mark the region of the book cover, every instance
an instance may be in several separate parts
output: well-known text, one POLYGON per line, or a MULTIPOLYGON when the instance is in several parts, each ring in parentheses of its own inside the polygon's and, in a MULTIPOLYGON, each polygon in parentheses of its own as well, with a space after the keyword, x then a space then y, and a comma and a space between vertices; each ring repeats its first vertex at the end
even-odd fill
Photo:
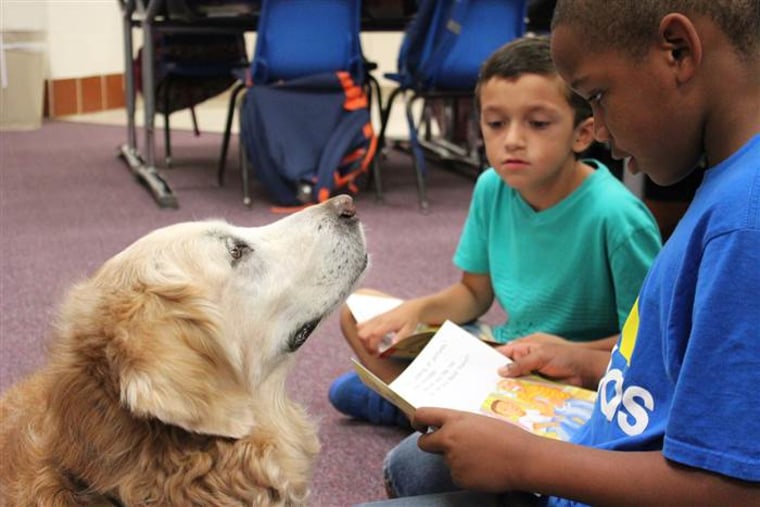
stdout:
MULTIPOLYGON (((441 326, 435 325, 419 324, 413 334, 394 341, 394 337, 390 335, 386 336, 380 346, 379 351, 382 358, 394 357, 400 359, 411 359, 417 356, 441 326)), ((376 316, 386 312, 400 305, 404 300, 392 297, 355 293, 350 295, 346 302, 354 317, 358 323, 364 322, 376 316)), ((480 322, 473 322, 462 326, 470 333, 486 343, 496 344, 491 328, 488 324, 480 322)))
POLYGON ((454 323, 446 322, 398 378, 388 385, 354 360, 354 365, 362 381, 400 409, 411 418, 415 408, 425 406, 462 410, 500 419, 519 426, 538 435, 554 439, 567 440, 589 419, 597 395, 593 391, 550 381, 537 376, 506 378, 498 375, 497 369, 511 360, 454 323))

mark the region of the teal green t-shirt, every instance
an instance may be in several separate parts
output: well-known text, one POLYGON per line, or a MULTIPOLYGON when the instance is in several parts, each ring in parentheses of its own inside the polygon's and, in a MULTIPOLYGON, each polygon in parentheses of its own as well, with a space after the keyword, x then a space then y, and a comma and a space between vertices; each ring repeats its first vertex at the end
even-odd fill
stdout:
POLYGON ((556 334, 574 341, 587 341, 607 337, 619 332, 636 298, 644 278, 661 245, 659 231, 655 220, 643 202, 635 196, 598 161, 588 160, 589 164, 598 167, 573 193, 549 209, 537 212, 491 168, 481 174, 475 186, 469 212, 454 258, 455 266, 466 272, 489 275, 496 298, 507 314, 507 322, 494 328, 494 337, 502 343, 536 332, 556 334))

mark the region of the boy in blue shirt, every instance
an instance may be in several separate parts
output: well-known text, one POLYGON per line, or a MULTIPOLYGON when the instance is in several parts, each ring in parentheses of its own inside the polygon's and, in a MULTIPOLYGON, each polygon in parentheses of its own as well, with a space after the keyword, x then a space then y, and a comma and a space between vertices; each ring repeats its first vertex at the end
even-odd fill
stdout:
MULTIPOLYGON (((644 204, 629 191, 599 162, 578 157, 593 141, 593 122, 588 102, 570 91, 553 67, 548 38, 523 38, 501 47, 484 63, 475 93, 486 152, 492 167, 481 174, 475 186, 470 209, 453 262, 463 271, 460 281, 434 294, 408 300, 399 307, 357 326, 349 312, 343 312, 341 323, 344 334, 362 363, 388 383, 402 371, 407 363, 377 357, 378 344, 389 332, 401 337, 410 334, 419 323, 440 324, 447 319, 461 324, 480 318, 497 299, 508 315, 508 321, 492 328, 495 340, 503 344, 525 336, 543 340, 549 335, 592 346, 612 347, 660 244, 658 226, 644 204)), ((346 414, 379 423, 405 422, 399 411, 361 383, 352 372, 335 381, 329 395, 334 406, 346 414)))
MULTIPOLYGON (((541 498, 526 496, 527 503, 545 505, 760 505, 760 405, 754 392, 760 380, 760 336, 757 324, 760 313, 760 3, 753 0, 559 0, 553 21, 552 52, 557 68, 572 88, 592 102, 598 139, 610 142, 615 156, 630 157, 630 165, 664 186, 679 181, 704 162, 708 168, 692 203, 653 265, 612 354, 558 344, 516 343, 505 346, 504 352, 516 361, 502 372, 511 377, 535 371, 562 381, 598 388, 598 402, 591 419, 570 443, 551 441, 487 418, 446 410, 422 408, 415 413, 414 426, 439 428, 418 438, 419 448, 442 457, 456 486, 470 491, 379 502, 384 505, 512 505, 511 490, 541 493, 541 498)), ((421 492, 424 481, 407 462, 395 460, 392 453, 386 468, 393 488, 406 496, 421 492)))

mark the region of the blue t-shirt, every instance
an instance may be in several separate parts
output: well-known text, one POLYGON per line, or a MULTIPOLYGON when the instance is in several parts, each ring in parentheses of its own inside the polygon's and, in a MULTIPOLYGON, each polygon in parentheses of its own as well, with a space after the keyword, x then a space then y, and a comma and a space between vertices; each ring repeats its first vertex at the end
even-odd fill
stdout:
MULTIPOLYGON (((592 417, 574 438, 575 443, 605 449, 629 451, 661 450, 667 460, 746 481, 760 482, 760 397, 756 394, 760 383, 760 189, 760 134, 728 159, 708 171, 689 208, 654 263, 612 356, 606 373, 599 386, 599 395, 592 417)), ((548 505, 579 505, 563 499, 551 498, 548 505)))
POLYGON ((536 211, 492 169, 485 171, 476 182, 470 209, 454 259, 455 266, 466 272, 489 275, 496 299, 508 315, 507 323, 494 327, 494 338, 503 343, 534 332, 545 332, 559 335, 574 341, 588 341, 618 334, 631 308, 646 274, 661 245, 657 224, 646 206, 599 162, 590 159, 587 163, 598 166, 570 195, 548 209, 536 211))

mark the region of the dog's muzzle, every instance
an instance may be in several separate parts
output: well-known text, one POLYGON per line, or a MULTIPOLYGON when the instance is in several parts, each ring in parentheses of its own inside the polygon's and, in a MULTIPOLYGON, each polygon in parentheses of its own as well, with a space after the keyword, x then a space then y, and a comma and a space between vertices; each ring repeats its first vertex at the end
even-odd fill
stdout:
POLYGON ((297 329, 290 337, 288 341, 288 351, 293 352, 302 346, 321 321, 321 317, 316 319, 308 322, 297 329))

